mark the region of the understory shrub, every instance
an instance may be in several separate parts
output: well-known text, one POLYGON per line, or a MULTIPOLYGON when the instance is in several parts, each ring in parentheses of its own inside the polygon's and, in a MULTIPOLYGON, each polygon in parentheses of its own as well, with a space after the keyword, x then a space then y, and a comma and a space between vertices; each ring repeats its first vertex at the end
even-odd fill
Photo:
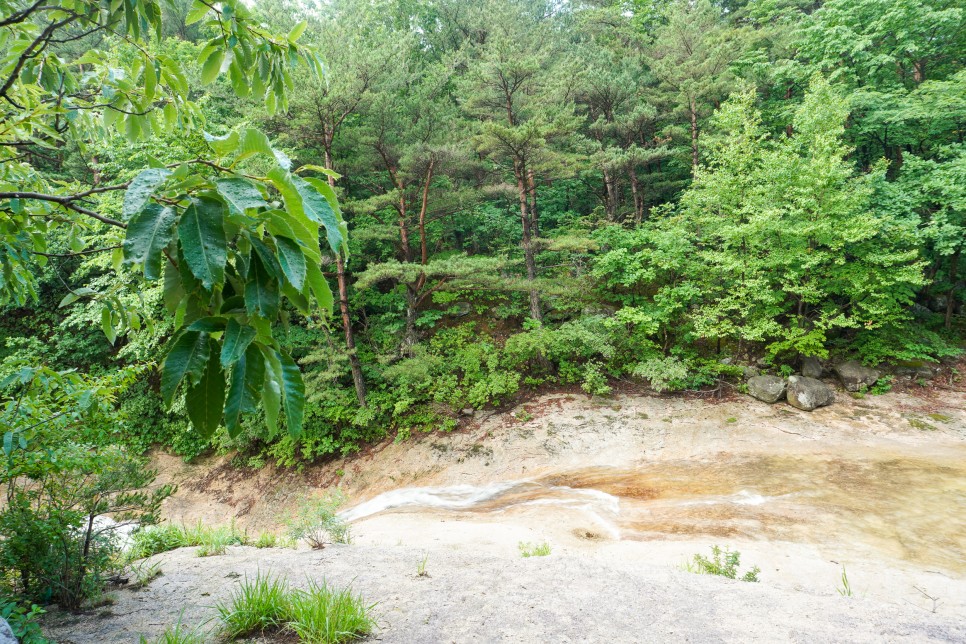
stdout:
POLYGON ((296 541, 304 540, 314 549, 323 549, 328 543, 338 543, 347 544, 351 542, 350 525, 337 515, 337 510, 347 501, 344 495, 339 490, 321 498, 304 501, 293 516, 288 520, 289 534, 290 538, 296 541))

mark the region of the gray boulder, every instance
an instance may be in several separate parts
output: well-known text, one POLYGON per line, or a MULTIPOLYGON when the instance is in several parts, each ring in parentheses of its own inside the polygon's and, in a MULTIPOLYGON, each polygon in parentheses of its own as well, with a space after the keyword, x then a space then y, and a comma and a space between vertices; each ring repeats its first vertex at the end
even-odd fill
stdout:
POLYGON ((826 384, 819 380, 802 376, 790 376, 788 380, 787 395, 788 404, 805 411, 811 411, 819 407, 830 405, 834 400, 834 392, 826 384))
POLYGON ((854 392, 869 388, 876 383, 881 374, 877 370, 866 367, 855 361, 849 361, 835 365, 835 371, 847 391, 854 392))
POLYGON ((810 356, 802 358, 801 375, 810 378, 817 379, 821 378, 824 373, 824 368, 818 358, 810 356))
POLYGON ((757 399, 770 404, 777 402, 785 396, 786 390, 786 385, 785 380, 777 376, 769 375, 759 376, 751 377, 747 382, 748 392, 751 396, 757 399))
POLYGON ((13 632, 11 627, 5 619, 0 618, 0 644, 18 644, 18 641, 13 632))
POLYGON ((898 363, 895 369, 895 375, 914 380, 922 379, 925 380, 930 380, 936 376, 935 372, 929 364, 921 360, 912 360, 898 363))
POLYGON ((753 366, 743 366, 742 369, 744 378, 748 379, 754 377, 761 375, 759 369, 753 366))

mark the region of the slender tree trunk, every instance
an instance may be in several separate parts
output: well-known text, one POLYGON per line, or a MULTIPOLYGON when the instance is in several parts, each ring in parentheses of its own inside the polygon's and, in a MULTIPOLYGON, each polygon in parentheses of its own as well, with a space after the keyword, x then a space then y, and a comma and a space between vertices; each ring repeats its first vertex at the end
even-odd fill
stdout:
POLYGON ((605 185, 606 199, 605 209, 608 221, 612 222, 616 220, 617 196, 616 193, 614 176, 609 172, 607 168, 603 168, 603 176, 605 185))
POLYGON ((696 100, 692 98, 689 103, 690 118, 691 124, 692 169, 692 174, 696 175, 699 162, 699 153, 698 140, 699 136, 697 107, 696 100))
MULTIPOLYGON (((521 214, 522 232, 522 242, 528 282, 532 285, 536 278, 537 271, 536 269, 535 254, 532 241, 532 224, 528 207, 528 196, 527 175, 523 169, 523 164, 515 159, 514 169, 517 182, 521 214)), ((531 318, 542 322, 542 314, 538 292, 532 286, 529 293, 531 318)))
POLYGON ((951 329, 952 323, 952 319, 955 308, 956 298, 956 281, 958 277, 958 265, 962 249, 958 249, 951 258, 949 271, 950 289, 947 298, 947 304, 945 318, 945 329, 951 329))
MULTIPOLYGON (((336 253, 337 282, 340 311, 350 366, 358 403, 363 407, 367 407, 367 389, 356 348, 349 310, 345 266, 341 253, 336 253)), ((328 169, 332 170, 331 139, 328 139, 325 148, 325 166, 328 169)), ((335 179, 329 175, 328 180, 330 186, 335 188, 335 179)))
POLYGON ((632 165, 628 170, 628 174, 630 181, 634 204, 635 212, 635 224, 640 225, 643 219, 643 195, 641 191, 638 177, 635 169, 632 165))
POLYGON ((537 196, 535 174, 533 170, 529 169, 527 175, 529 199, 529 211, 531 226, 531 232, 534 237, 540 237, 539 214, 537 203, 537 196))

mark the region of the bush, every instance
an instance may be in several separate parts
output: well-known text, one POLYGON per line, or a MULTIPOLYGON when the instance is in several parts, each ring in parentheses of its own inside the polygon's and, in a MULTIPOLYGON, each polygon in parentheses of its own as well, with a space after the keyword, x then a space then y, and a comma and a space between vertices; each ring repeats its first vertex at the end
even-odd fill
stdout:
MULTIPOLYGON (((699 554, 694 554, 693 563, 686 564, 686 569, 690 572, 722 576, 731 579, 738 579, 738 570, 740 563, 740 553, 727 548, 723 550, 716 545, 711 548, 713 556, 709 559, 699 554)), ((758 582, 759 567, 755 566, 740 577, 740 581, 758 582)))
POLYGON ((21 644, 51 644, 42 634, 40 626, 35 619, 46 612, 35 604, 24 604, 12 598, 0 596, 0 617, 7 621, 14 635, 21 644))
POLYGON ((339 490, 325 497, 303 503, 295 515, 288 521, 290 537, 295 541, 304 540, 314 549, 323 549, 328 543, 338 543, 347 544, 351 542, 350 525, 337 515, 337 511, 344 503, 346 498, 339 490))

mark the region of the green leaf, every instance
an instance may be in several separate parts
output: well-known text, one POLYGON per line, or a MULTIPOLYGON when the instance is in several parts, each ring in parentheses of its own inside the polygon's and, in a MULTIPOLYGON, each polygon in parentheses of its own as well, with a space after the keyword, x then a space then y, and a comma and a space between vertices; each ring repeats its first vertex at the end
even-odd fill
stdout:
POLYGON ((268 206, 264 200, 260 191, 250 182, 241 178, 218 179, 215 183, 217 191, 223 196, 231 208, 242 215, 249 209, 254 209, 268 206))
POLYGON ((188 327, 188 331, 198 331, 208 333, 220 332, 225 330, 228 321, 225 317, 217 316, 207 316, 194 321, 188 327))
POLYGON ((298 290, 301 291, 305 282, 306 272, 306 262, 305 257, 297 242, 286 237, 276 237, 276 244, 278 251, 278 260, 281 266, 283 272, 288 282, 298 290))
POLYGON ((222 283, 224 279, 224 270, 227 259, 227 241, 223 226, 224 214, 224 204, 220 201, 207 197, 193 198, 191 204, 184 213, 178 225, 178 232, 184 258, 193 275, 200 281, 206 290, 211 290, 213 285, 222 283))
POLYGON ((333 297, 332 292, 319 267, 313 263, 308 263, 306 272, 307 280, 313 295, 321 308, 328 313, 332 313, 333 301, 333 297))
POLYGON ((180 336, 171 347, 162 366, 161 391, 162 397, 167 407, 171 405, 175 394, 179 385, 186 375, 190 376, 196 381, 200 376, 209 357, 209 340, 207 334, 193 331, 187 331, 180 336))
POLYGON ((122 208, 122 215, 124 219, 129 219, 139 213, 145 207, 156 188, 162 184, 172 172, 168 169, 162 168, 150 168, 143 171, 132 180, 125 193, 122 208))
POLYGON ((198 431, 205 437, 211 436, 221 422, 225 400, 226 383, 224 373, 219 363, 218 356, 212 351, 203 375, 200 381, 196 384, 189 386, 186 395, 186 409, 193 426, 198 431))
POLYGON ((185 25, 191 25, 203 19, 210 12, 210 7, 199 0, 195 0, 185 19, 185 25))
POLYGON ((280 299, 277 281, 273 280, 268 271, 257 254, 252 254, 248 278, 245 287, 245 303, 248 314, 252 316, 258 315, 268 319, 273 319, 278 313, 280 299))
POLYGON ((340 253, 344 240, 340 225, 340 220, 327 199, 315 186, 298 176, 291 175, 291 181, 301 198, 303 211, 309 219, 324 226, 326 231, 326 236, 330 247, 334 253, 340 253))
POLYGON ((109 343, 113 345, 118 335, 113 323, 113 312, 109 307, 105 306, 101 311, 101 328, 109 343))
POLYGON ((260 399, 265 377, 265 362, 257 347, 250 344, 234 364, 224 410, 225 424, 230 436, 234 438, 240 428, 241 415, 255 410, 260 399))
POLYGON ((226 135, 220 136, 212 135, 204 131, 203 135, 204 139, 216 154, 221 157, 227 156, 231 154, 238 148, 239 138, 238 132, 234 131, 226 135))
POLYGON ((262 132, 254 128, 248 128, 242 133, 239 148, 239 156, 235 163, 256 154, 262 154, 276 160, 281 168, 287 171, 291 168, 291 160, 283 153, 274 149, 271 145, 267 136, 262 132))
POLYGON ((226 368, 241 359, 244 353, 256 335, 255 329, 249 326, 242 326, 235 318, 231 318, 228 323, 223 341, 220 357, 222 366, 226 368))
POLYGON ((302 21, 294 26, 287 36, 287 39, 289 42, 294 44, 300 37, 304 32, 308 24, 307 21, 302 21))
POLYGON ((278 419, 281 408, 283 380, 282 366, 276 351, 263 345, 258 345, 264 360, 265 372, 264 386, 262 388, 262 400, 268 426, 273 436, 278 432, 278 419))
POLYGON ((302 430, 305 396, 305 389, 303 379, 297 364, 286 352, 280 352, 280 360, 282 369, 283 395, 283 402, 288 430, 291 437, 298 437, 302 430))
POLYGON ((204 62, 202 68, 201 77, 201 81, 203 85, 211 84, 218 76, 225 58, 225 51, 221 49, 215 48, 210 54, 204 62))
POLYGON ((174 209, 154 203, 149 203, 129 222, 123 247, 125 264, 142 264, 145 278, 149 280, 158 280, 161 276, 162 252, 168 245, 172 237, 176 214, 174 209))

